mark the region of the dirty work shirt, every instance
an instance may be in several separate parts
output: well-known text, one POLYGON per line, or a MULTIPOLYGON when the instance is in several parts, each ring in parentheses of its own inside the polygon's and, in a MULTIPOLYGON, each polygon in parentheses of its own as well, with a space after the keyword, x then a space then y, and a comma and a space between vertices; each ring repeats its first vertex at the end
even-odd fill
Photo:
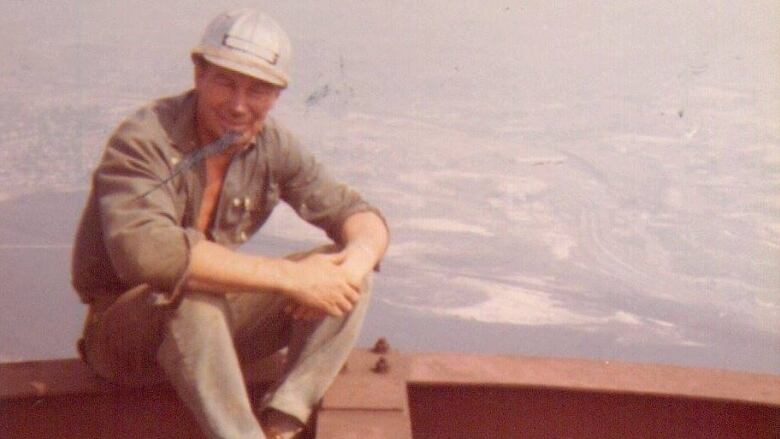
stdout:
POLYGON ((143 108, 121 124, 109 140, 102 158, 93 176, 92 189, 77 232, 72 262, 72 283, 83 301, 90 304, 96 297, 117 296, 130 288, 144 284, 167 294, 164 299, 173 302, 179 294, 188 270, 190 249, 201 239, 209 239, 232 249, 249 239, 265 222, 280 199, 289 204, 303 219, 324 230, 333 241, 339 243, 341 225, 348 216, 361 211, 378 211, 347 186, 335 181, 302 145, 286 130, 269 118, 253 143, 233 157, 227 171, 212 223, 205 235, 195 228, 206 180, 205 163, 194 166, 158 188, 150 190, 172 174, 177 163, 198 148, 195 126, 196 92, 190 91, 184 94, 156 101, 143 108))

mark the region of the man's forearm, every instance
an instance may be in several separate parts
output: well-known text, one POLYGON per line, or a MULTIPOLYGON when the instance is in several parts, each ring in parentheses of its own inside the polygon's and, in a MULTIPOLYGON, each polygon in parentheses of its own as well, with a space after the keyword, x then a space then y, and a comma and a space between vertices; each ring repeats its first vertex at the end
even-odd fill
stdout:
POLYGON ((357 213, 349 216, 342 226, 342 239, 345 245, 345 252, 349 263, 360 267, 367 273, 379 263, 387 249, 389 240, 389 234, 386 225, 379 216, 371 211, 357 213))
MULTIPOLYGON (((202 240, 191 249, 190 256, 190 264, 185 286, 185 290, 217 293, 264 292, 276 292, 300 298, 303 278, 308 276, 316 279, 322 276, 330 277, 336 272, 323 273, 310 266, 306 269, 296 262, 285 259, 245 254, 234 251, 213 242, 202 240)), ((349 217, 342 226, 342 239, 345 245, 343 262, 340 263, 352 285, 356 287, 361 284, 363 279, 380 261, 388 246, 388 232, 382 220, 373 212, 360 212, 349 217)), ((320 269, 329 269, 332 267, 320 267, 320 269)))
POLYGON ((298 304, 338 317, 352 310, 353 305, 359 298, 359 288, 353 286, 347 272, 337 264, 341 256, 334 254, 312 254, 297 261, 242 254, 208 241, 200 241, 191 251, 190 267, 185 287, 189 291, 220 293, 281 293, 298 304))
POLYGON ((216 293, 237 292, 278 291, 284 288, 285 277, 283 273, 285 264, 290 262, 280 259, 239 253, 210 241, 202 240, 192 249, 190 255, 190 266, 185 288, 191 290, 216 293))

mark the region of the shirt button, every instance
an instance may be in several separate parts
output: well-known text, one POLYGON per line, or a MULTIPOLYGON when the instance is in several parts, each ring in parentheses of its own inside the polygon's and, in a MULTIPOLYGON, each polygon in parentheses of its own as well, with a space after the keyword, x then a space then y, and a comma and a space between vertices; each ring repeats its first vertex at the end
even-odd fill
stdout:
POLYGON ((242 202, 243 201, 239 198, 235 198, 232 200, 232 204, 234 207, 238 207, 241 206, 242 202))
POLYGON ((248 240, 248 236, 246 232, 245 231, 241 231, 238 237, 238 238, 240 242, 245 242, 248 240))
POLYGON ((180 162, 180 158, 176 156, 173 156, 169 159, 171 164, 175 166, 180 162))
POLYGON ((244 210, 249 211, 251 207, 252 201, 248 196, 243 198, 243 204, 244 210))

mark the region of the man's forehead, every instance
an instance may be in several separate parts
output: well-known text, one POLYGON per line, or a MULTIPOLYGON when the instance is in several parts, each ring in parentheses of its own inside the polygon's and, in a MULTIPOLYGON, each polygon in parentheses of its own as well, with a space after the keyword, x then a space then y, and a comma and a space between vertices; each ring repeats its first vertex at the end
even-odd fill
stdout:
POLYGON ((206 59, 202 59, 202 63, 199 65, 203 66, 204 70, 211 72, 213 74, 217 74, 228 77, 232 79, 249 82, 253 85, 261 86, 271 88, 280 88, 279 86, 252 76, 250 76, 241 72, 224 67, 218 65, 210 62, 206 59))

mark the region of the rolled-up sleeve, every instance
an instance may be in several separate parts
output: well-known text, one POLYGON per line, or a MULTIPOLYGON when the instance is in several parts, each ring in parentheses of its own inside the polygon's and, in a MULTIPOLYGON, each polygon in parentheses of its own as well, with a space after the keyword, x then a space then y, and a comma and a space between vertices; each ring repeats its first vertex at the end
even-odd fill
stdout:
POLYGON ((171 172, 160 149, 151 143, 133 139, 129 136, 114 135, 110 140, 94 180, 100 213, 102 230, 108 255, 117 274, 124 284, 132 286, 146 284, 157 290, 173 295, 183 283, 188 270, 190 250, 203 238, 203 234, 195 229, 182 227, 176 210, 175 195, 171 184, 158 185, 171 172))
POLYGON ((386 224, 384 217, 378 209, 367 202, 355 191, 345 184, 335 180, 319 162, 288 131, 280 130, 279 134, 282 147, 281 181, 282 197, 297 213, 304 220, 324 230, 333 241, 342 244, 341 227, 348 217, 356 213, 367 211, 373 212, 386 224))

